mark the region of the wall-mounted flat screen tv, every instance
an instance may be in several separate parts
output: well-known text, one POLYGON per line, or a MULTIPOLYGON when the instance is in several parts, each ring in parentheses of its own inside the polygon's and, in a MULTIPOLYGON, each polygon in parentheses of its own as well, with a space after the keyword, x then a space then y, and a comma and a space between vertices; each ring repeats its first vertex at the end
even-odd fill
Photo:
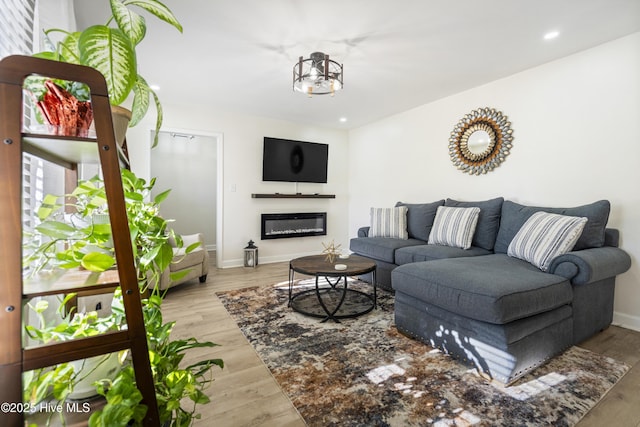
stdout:
POLYGON ((328 144, 315 143, 268 137, 264 137, 263 166, 263 181, 305 182, 320 183, 327 183, 328 144))

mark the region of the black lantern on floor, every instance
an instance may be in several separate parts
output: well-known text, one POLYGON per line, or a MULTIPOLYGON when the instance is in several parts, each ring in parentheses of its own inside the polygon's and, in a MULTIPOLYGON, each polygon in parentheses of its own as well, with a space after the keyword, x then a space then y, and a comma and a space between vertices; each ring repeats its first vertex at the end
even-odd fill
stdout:
POLYGON ((250 267, 255 268, 258 264, 258 248, 254 245, 254 241, 250 240, 247 245, 244 249, 244 267, 250 267))

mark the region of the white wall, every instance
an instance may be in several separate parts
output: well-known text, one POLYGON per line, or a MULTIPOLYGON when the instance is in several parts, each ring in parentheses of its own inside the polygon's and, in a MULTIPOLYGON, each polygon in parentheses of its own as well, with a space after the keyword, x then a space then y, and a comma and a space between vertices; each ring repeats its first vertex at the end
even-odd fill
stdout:
MULTIPOLYGON (((306 126, 283 121, 214 110, 205 106, 164 105, 164 129, 181 128, 205 133, 222 132, 223 160, 222 201, 223 205, 221 242, 222 252, 218 254, 221 268, 242 265, 243 249, 251 238, 259 248, 259 262, 263 263, 289 260, 297 256, 320 253, 323 249, 322 243, 333 240, 344 248, 348 247, 348 201, 346 181, 347 177, 347 131, 306 126), (329 144, 328 184, 299 184, 298 191, 304 193, 317 193, 336 194, 336 199, 251 199, 251 193, 295 193, 295 183, 262 182, 262 153, 264 136, 285 138, 329 144), (279 212, 327 212, 328 236, 320 236, 260 241, 260 213, 278 213, 279 212)), ((149 133, 155 117, 150 113, 139 126, 128 129, 127 138, 133 171, 139 176, 148 178, 150 174, 149 133)))
POLYGON ((392 206, 396 201, 425 202, 448 197, 464 200, 479 200, 500 196, 522 203, 544 206, 574 206, 602 199, 609 199, 613 205, 608 225, 621 230, 621 247, 631 255, 634 262, 630 271, 617 278, 614 322, 640 330, 640 190, 640 175, 640 32, 597 47, 385 119, 350 132, 349 139, 349 212, 349 235, 354 236, 358 227, 368 224, 368 207, 392 206), (448 156, 448 137, 457 121, 473 109, 486 106, 496 108, 508 116, 514 131, 514 147, 503 165, 487 175, 470 177, 454 168, 448 156))

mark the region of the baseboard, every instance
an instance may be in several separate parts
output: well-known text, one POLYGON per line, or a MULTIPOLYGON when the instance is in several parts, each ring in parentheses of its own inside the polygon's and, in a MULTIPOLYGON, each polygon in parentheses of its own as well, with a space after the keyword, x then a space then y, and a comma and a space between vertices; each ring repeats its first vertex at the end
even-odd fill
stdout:
POLYGON ((628 329, 634 330, 640 332, 640 317, 637 316, 633 316, 617 312, 614 312, 612 324, 618 326, 628 329))
MULTIPOLYGON (((259 255, 258 258, 258 269, 260 264, 268 264, 282 262, 288 262, 293 259, 304 256, 315 255, 319 255, 319 252, 310 252, 306 253, 300 253, 281 255, 264 257, 259 255)), ((243 259, 233 259, 229 260, 223 261, 221 268, 230 268, 241 267, 245 264, 243 259)))
POLYGON ((223 261, 222 266, 217 266, 220 268, 229 268, 242 267, 244 262, 243 259, 232 259, 234 260, 229 260, 223 261))

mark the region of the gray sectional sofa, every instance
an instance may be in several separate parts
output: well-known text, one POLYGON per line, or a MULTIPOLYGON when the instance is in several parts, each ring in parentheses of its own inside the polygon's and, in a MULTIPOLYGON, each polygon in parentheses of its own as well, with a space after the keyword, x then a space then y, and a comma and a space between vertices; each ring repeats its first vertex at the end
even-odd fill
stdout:
POLYGON ((408 238, 368 237, 368 228, 364 226, 350 243, 351 252, 373 259, 378 266, 377 277, 379 286, 395 292, 395 320, 397 328, 406 335, 422 341, 478 368, 480 372, 503 383, 510 383, 572 345, 580 342, 608 326, 612 321, 615 277, 631 268, 631 260, 627 253, 618 248, 619 235, 617 230, 606 228, 610 207, 609 202, 604 200, 573 208, 549 208, 528 206, 497 198, 479 202, 462 202, 449 199, 423 204, 397 204, 408 206, 406 215, 408 238), (524 260, 508 255, 509 246, 514 237, 533 214, 540 211, 588 219, 572 250, 551 260, 546 272, 524 260), (466 249, 427 243, 438 206, 479 207, 480 211, 471 247, 466 249))

